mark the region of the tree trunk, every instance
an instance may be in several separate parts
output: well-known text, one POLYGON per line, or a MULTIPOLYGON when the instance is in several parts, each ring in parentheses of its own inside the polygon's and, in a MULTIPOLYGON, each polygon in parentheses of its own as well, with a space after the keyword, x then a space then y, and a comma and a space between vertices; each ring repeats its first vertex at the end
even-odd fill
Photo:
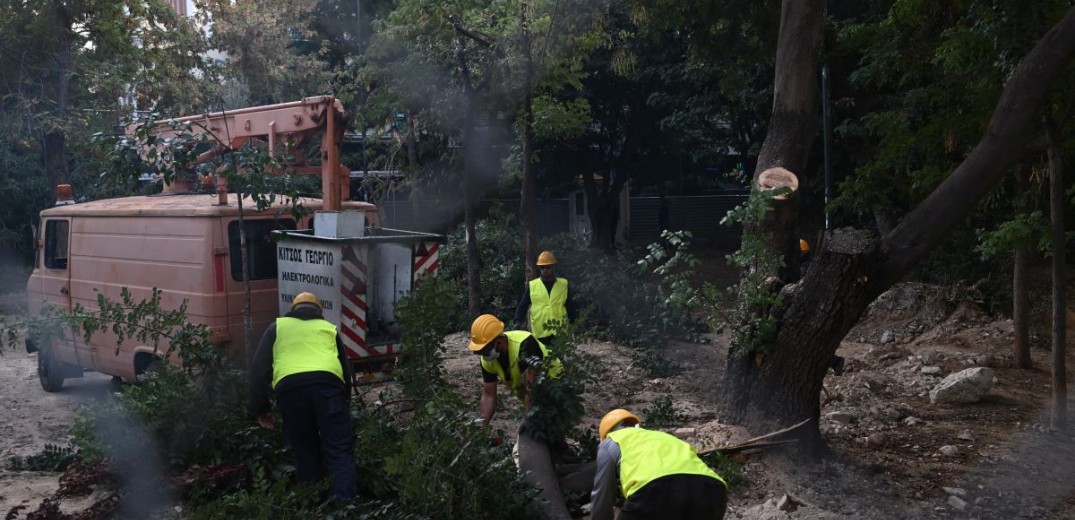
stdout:
POLYGON ((525 58, 523 85, 522 130, 522 170, 521 213, 524 231, 523 241, 524 249, 525 282, 536 278, 535 260, 537 255, 536 220, 536 179, 532 161, 534 134, 533 93, 534 62, 532 52, 532 40, 529 32, 528 5, 524 2, 521 6, 522 48, 525 58))
POLYGON ((1065 359, 1066 343, 1066 278, 1065 255, 1064 194, 1064 177, 1063 166, 1055 129, 1048 124, 1048 157, 1050 173, 1050 207, 1052 231, 1052 372, 1053 405, 1052 426, 1058 429, 1065 428, 1067 400, 1065 359))
POLYGON ((808 418, 814 419, 812 428, 806 428, 800 440, 808 451, 815 451, 820 445, 820 435, 817 426, 820 410, 820 395, 823 381, 839 343, 854 324, 874 297, 865 281, 877 266, 878 240, 868 232, 846 229, 826 233, 825 245, 813 260, 809 277, 799 283, 786 286, 782 289, 786 304, 777 314, 780 330, 774 343, 761 353, 749 353, 738 347, 729 354, 727 380, 728 402, 733 421, 748 425, 764 425, 764 429, 808 418))
MULTIPOLYGON (((1075 7, 1033 47, 1015 70, 1003 91, 984 137, 948 178, 880 242, 864 231, 842 230, 828 233, 804 281, 783 287, 784 302, 770 314, 778 320, 776 339, 764 347, 762 356, 746 352, 737 344, 730 349, 726 400, 728 417, 749 427, 767 428, 808 418, 815 419, 811 427, 800 429, 800 438, 809 452, 821 447, 817 419, 820 413, 820 392, 825 374, 839 343, 875 297, 899 280, 944 238, 1027 152, 1027 142, 1036 131, 1050 88, 1075 54, 1075 7)), ((798 9, 808 17, 819 2, 784 1, 772 124, 759 163, 759 171, 781 161, 792 170, 795 166, 789 160, 802 150, 791 146, 787 133, 799 128, 797 114, 783 110, 778 98, 785 94, 781 75, 792 73, 780 56, 788 54, 787 46, 799 46, 798 52, 810 57, 810 48, 816 53, 816 34, 803 30, 795 40, 784 33, 810 25, 789 23, 789 12, 798 9), (787 116, 791 122, 776 121, 787 116)), ((813 134, 799 133, 800 142, 810 143, 813 134)), ((803 69, 799 72, 813 76, 815 71, 803 69)))
POLYGON ((465 244, 467 268, 468 298, 468 319, 475 319, 482 311, 480 285, 480 258, 477 245, 475 205, 473 189, 474 167, 477 162, 474 124, 475 94, 469 71, 466 55, 466 36, 459 21, 453 17, 452 22, 457 34, 457 60, 460 70, 466 107, 463 125, 463 177, 465 244))
POLYGON ((768 133, 760 151, 754 176, 755 180, 762 171, 775 167, 782 167, 798 175, 802 176, 818 126, 816 118, 818 95, 818 69, 822 24, 824 16, 824 3, 820 0, 783 0, 775 67, 773 108, 768 133))
MULTIPOLYGON (((1029 339, 1029 283, 1028 276, 1029 272, 1030 250, 1027 244, 1020 243, 1016 247, 1014 254, 1013 279, 1013 306, 1014 362, 1017 367, 1027 369, 1033 366, 1030 354, 1029 339)), ((1019 168, 1016 173, 1017 190, 1016 199, 1020 202, 1017 211, 1021 212, 1026 210, 1025 197, 1028 190, 1029 179, 1023 169, 1019 168)))
POLYGON ((54 200, 58 195, 57 186, 61 184, 71 184, 70 175, 66 159, 65 144, 65 131, 60 127, 54 127, 46 132, 43 139, 43 158, 51 187, 54 193, 54 200))
POLYGON ((1043 106, 1057 77, 1075 54, 1075 8, 1071 8, 1022 60, 1005 86, 991 120, 981 140, 957 168, 885 238, 883 277, 873 280, 881 287, 887 287, 899 280, 911 267, 932 251, 955 225, 961 221, 988 192, 992 190, 1004 175, 1027 154, 1029 143, 1038 131, 1043 106))
POLYGON ((560 486, 560 482, 554 467, 548 446, 543 442, 533 439, 529 434, 520 432, 518 439, 519 447, 519 469, 525 482, 539 490, 539 494, 533 502, 534 507, 539 517, 545 520, 571 520, 571 515, 564 500, 560 486))
MULTIPOLYGON (((790 328, 781 326, 776 345, 764 356, 756 356, 750 346, 733 343, 728 357, 726 408, 732 420, 749 425, 767 427, 772 424, 765 417, 776 420, 817 417, 822 378, 829 361, 846 330, 818 330, 805 338, 815 345, 811 348, 796 337, 807 329, 829 322, 831 318, 822 320, 796 321, 790 328), (819 358, 804 365, 802 355, 791 351, 802 348, 813 350, 819 358)), ((795 175, 804 169, 816 129, 814 118, 818 93, 816 76, 824 7, 821 0, 784 0, 782 4, 780 31, 775 69, 773 110, 769 132, 762 147, 754 177, 754 190, 765 189, 771 174, 783 179, 779 185, 798 185, 795 175)), ((773 209, 762 222, 744 222, 744 235, 767 235, 770 254, 785 258, 785 266, 797 266, 798 245, 794 234, 798 211, 797 190, 775 203, 773 209)), ((764 311, 746 302, 738 322, 745 325, 754 322, 764 311)), ((762 273, 762 278, 797 279, 799 274, 790 277, 790 269, 778 273, 762 273)), ((818 435, 815 421, 813 438, 805 439, 812 445, 817 443, 818 435)), ((785 297, 789 313, 795 306, 794 298, 785 297)), ((796 313, 815 312, 820 307, 801 309, 796 313)), ((823 268, 818 270, 835 277, 836 273, 823 268)), ((832 254, 814 258, 818 264, 832 254)), ((747 283, 752 273, 744 273, 743 283, 747 283)), ((843 295, 826 291, 830 299, 843 295)), ((842 263, 856 263, 851 257, 842 263)), ((822 298, 823 294, 813 294, 812 298, 822 298)), ((837 307, 825 305, 834 313, 837 307)))
POLYGON ((611 174, 602 183, 598 184, 592 172, 583 172, 583 185, 587 200, 587 208, 591 226, 591 248, 600 249, 610 251, 614 249, 615 235, 614 231, 616 215, 619 208, 619 195, 626 182, 626 176, 621 175, 615 176, 611 174))
POLYGON ((46 171, 54 193, 54 200, 58 194, 57 186, 61 184, 71 184, 70 172, 66 158, 65 131, 63 127, 70 98, 70 87, 74 34, 72 34, 74 21, 62 2, 56 2, 55 5, 58 24, 57 36, 59 49, 55 59, 56 63, 57 93, 56 105, 52 111, 53 121, 48 122, 48 128, 43 137, 43 158, 46 171))
POLYGON ((413 114, 407 113, 408 126, 406 136, 406 144, 408 163, 409 168, 413 171, 418 170, 418 147, 417 142, 418 128, 416 127, 417 119, 413 114))

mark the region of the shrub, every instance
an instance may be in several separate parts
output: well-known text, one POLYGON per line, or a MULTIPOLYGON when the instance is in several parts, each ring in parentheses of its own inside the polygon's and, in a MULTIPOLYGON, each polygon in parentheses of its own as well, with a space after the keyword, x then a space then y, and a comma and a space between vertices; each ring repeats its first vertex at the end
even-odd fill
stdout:
POLYGON ((524 422, 533 438, 551 444, 567 437, 574 437, 581 446, 594 436, 578 426, 585 413, 582 396, 587 385, 596 381, 601 370, 600 361, 595 356, 579 351, 577 347, 583 337, 579 323, 561 323, 554 326, 556 340, 548 348, 550 357, 560 360, 562 367, 562 374, 556 378, 549 377, 544 365, 536 382, 530 389, 531 408, 526 412, 524 422))
POLYGON ((675 411, 671 397, 666 395, 659 398, 654 401, 643 410, 641 416, 645 422, 645 426, 649 428, 658 428, 675 427, 684 423, 687 417, 675 411))
POLYGON ((8 471, 51 471, 56 472, 63 471, 78 458, 78 450, 73 446, 62 447, 54 444, 46 444, 41 452, 23 457, 12 457, 7 464, 8 471))
POLYGON ((403 332, 399 376, 409 397, 428 397, 444 385, 441 375, 441 361, 445 346, 443 342, 444 336, 456 329, 463 306, 458 293, 452 285, 438 277, 430 280, 424 280, 409 294, 398 301, 395 307, 398 321, 403 332))
MULTIPOLYGON (((479 220, 475 225, 480 262, 480 279, 481 309, 485 312, 492 313, 508 323, 514 315, 515 309, 524 289, 525 268, 523 261, 522 230, 514 217, 494 208, 490 218, 479 220)), ((465 228, 461 225, 448 235, 447 242, 443 248, 439 268, 439 275, 456 286, 461 301, 466 301, 467 270, 465 244, 465 228)), ((455 330, 466 329, 470 324, 465 322, 465 308, 460 310, 455 330)))

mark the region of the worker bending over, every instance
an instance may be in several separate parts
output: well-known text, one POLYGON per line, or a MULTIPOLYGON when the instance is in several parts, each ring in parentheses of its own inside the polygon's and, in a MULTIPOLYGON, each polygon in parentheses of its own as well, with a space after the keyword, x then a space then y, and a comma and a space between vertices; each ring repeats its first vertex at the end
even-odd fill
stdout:
POLYGON ((529 332, 517 330, 513 331, 505 331, 504 323, 491 314, 483 314, 473 321, 471 331, 471 338, 468 347, 473 354, 481 356, 480 364, 483 380, 479 411, 483 421, 481 425, 488 426, 496 408, 498 382, 503 382, 523 403, 527 410, 531 407, 529 390, 536 380, 538 373, 537 366, 543 362, 547 362, 549 377, 558 377, 562 371, 562 366, 559 360, 549 356, 546 347, 529 332))
POLYGON ((718 520, 724 517, 727 501, 726 483, 700 459, 693 446, 667 433, 641 428, 638 417, 623 408, 607 412, 600 422, 596 471, 591 499, 592 505, 592 520, 612 520, 617 486, 625 499, 618 520, 718 520))
POLYGON ((569 293, 567 280, 556 276, 555 268, 557 260, 551 251, 543 251, 538 257, 536 264, 539 269, 540 276, 530 281, 517 307, 514 320, 518 324, 524 324, 528 310, 530 330, 536 338, 546 346, 551 345, 555 338, 555 323, 565 324, 576 317, 569 293))
POLYGON ((260 426, 273 428, 274 420, 268 394, 270 383, 282 416, 284 436, 296 460, 297 480, 302 483, 313 483, 323 479, 322 455, 331 480, 330 490, 337 500, 353 499, 357 491, 357 476, 354 459, 354 435, 349 407, 351 367, 334 325, 323 319, 321 301, 313 293, 303 292, 294 297, 290 312, 269 325, 259 343, 250 372, 250 409, 257 416, 260 426))

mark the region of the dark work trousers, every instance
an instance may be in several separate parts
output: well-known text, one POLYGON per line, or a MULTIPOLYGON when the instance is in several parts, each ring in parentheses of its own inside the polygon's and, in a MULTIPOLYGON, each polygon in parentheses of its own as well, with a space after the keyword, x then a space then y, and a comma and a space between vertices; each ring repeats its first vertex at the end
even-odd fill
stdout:
POLYGON ((283 434, 296 459, 297 479, 303 483, 312 483, 323 479, 322 460, 327 468, 331 481, 331 492, 336 499, 345 500, 353 498, 357 491, 357 474, 354 459, 354 435, 345 388, 329 384, 310 384, 286 391, 277 398, 283 421, 283 434))
POLYGON ((649 483, 634 493, 623 505, 618 520, 723 520, 727 504, 727 493, 724 484, 713 478, 705 476, 680 474, 663 477, 649 483))

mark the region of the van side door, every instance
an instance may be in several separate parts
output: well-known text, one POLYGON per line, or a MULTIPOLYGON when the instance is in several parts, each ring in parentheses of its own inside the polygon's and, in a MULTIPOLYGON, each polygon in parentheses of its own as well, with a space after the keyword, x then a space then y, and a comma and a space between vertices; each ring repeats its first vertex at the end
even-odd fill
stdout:
MULTIPOLYGON (((71 222, 70 218, 46 218, 42 223, 42 234, 37 260, 36 285, 39 293, 30 299, 30 312, 39 313, 45 306, 51 306, 61 311, 68 312, 72 311, 70 264, 71 222)), ((67 341, 57 341, 52 346, 57 359, 72 363, 77 362, 71 339, 71 331, 65 327, 64 331, 67 341)))

